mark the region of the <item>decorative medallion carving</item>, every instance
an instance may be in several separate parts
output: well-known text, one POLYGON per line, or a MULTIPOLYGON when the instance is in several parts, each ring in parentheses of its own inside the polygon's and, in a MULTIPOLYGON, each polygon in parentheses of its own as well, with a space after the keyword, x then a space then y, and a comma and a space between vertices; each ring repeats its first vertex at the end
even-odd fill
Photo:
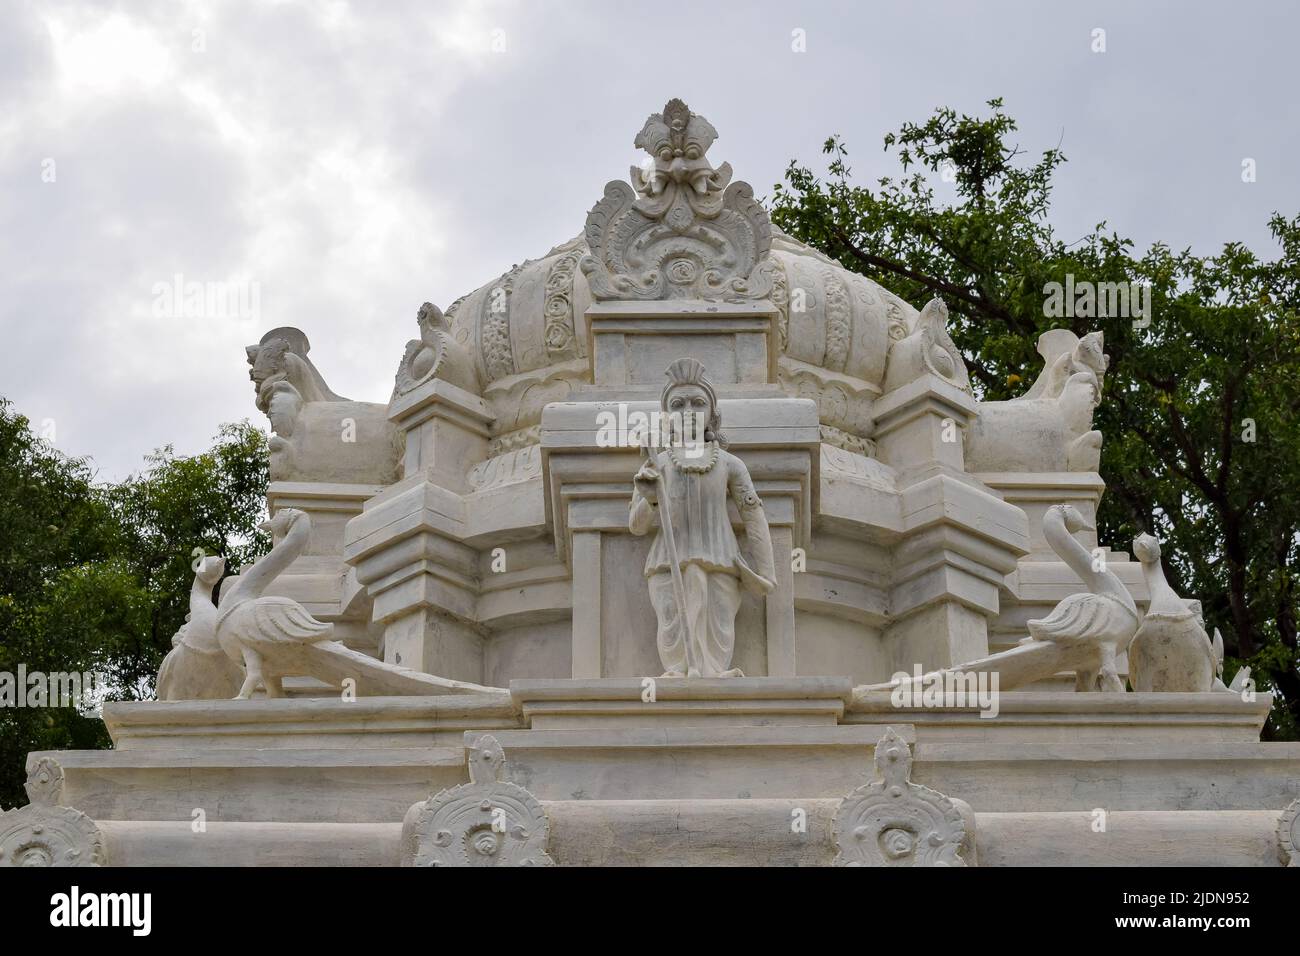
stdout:
POLYGON ((0 813, 0 867, 98 867, 105 863, 102 832, 88 816, 72 808, 57 805, 62 793, 64 776, 61 768, 52 758, 42 758, 31 768, 25 788, 31 801, 27 806, 0 813))
POLYGON ((777 324, 780 354, 785 354, 787 350, 789 326, 789 309, 790 305, 789 284, 785 269, 778 256, 771 257, 773 282, 771 298, 778 311, 777 324))
POLYGON ((560 361, 585 354, 585 344, 576 337, 574 311, 574 283, 578 264, 588 252, 579 241, 574 247, 564 252, 553 262, 545 282, 545 297, 544 312, 545 324, 544 337, 550 361, 560 361))
POLYGON ((550 834, 549 822, 539 801, 525 789, 507 781, 504 752, 496 739, 485 734, 468 745, 467 756, 471 782, 446 790, 411 808, 403 826, 403 866, 551 866, 554 861, 545 853, 550 834))
POLYGON ((632 186, 617 180, 607 184, 603 197, 588 214, 585 235, 591 254, 582 258, 581 267, 596 300, 692 299, 737 302, 767 297, 772 291, 771 228, 769 217, 745 182, 731 183, 732 170, 728 162, 715 169, 705 155, 718 133, 705 118, 691 112, 684 102, 673 98, 661 112, 650 116, 633 143, 650 155, 642 167, 631 167, 632 186))
POLYGON ((826 337, 825 367, 831 371, 843 372, 848 361, 852 331, 852 306, 848 290, 834 269, 826 268, 821 272, 825 297, 826 337))
POLYGON ((1300 797, 1287 806, 1279 818, 1277 829, 1281 859, 1289 867, 1300 867, 1300 797))
POLYGON ((480 344, 484 366, 489 381, 493 381, 515 374, 516 368, 510 338, 510 297, 513 291, 513 281, 523 266, 516 265, 496 283, 484 290, 480 330, 480 344))
POLYGON ((974 866, 974 818, 968 807, 936 791, 910 781, 912 758, 910 748, 890 727, 877 744, 875 752, 875 767, 881 779, 856 789, 844 798, 834 818, 834 835, 839 852, 834 860, 836 866, 974 866))

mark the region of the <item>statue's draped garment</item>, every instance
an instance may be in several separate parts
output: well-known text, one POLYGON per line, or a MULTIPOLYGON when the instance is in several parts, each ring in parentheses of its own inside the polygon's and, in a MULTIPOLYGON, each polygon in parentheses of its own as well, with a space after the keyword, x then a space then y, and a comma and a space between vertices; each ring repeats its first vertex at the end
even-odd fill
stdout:
MULTIPOLYGON (((661 527, 655 535, 644 567, 658 622, 658 649, 666 673, 686 674, 688 670, 687 640, 695 641, 695 663, 704 678, 722 676, 731 666, 742 575, 752 574, 742 555, 728 513, 728 495, 743 515, 762 507, 745 465, 712 441, 696 448, 676 447, 658 453, 653 461, 661 476, 657 493, 661 501, 667 496, 676 552, 683 579, 686 620, 678 621, 667 543, 661 527)), ((663 505, 655 508, 660 522, 663 517, 663 505)))

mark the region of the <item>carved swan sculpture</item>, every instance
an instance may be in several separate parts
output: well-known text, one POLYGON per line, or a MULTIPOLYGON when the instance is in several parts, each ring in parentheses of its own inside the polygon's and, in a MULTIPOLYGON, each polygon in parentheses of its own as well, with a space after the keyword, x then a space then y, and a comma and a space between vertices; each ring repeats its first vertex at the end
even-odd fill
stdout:
POLYGON ((1049 508, 1043 520, 1044 536, 1055 552, 1084 582, 1089 591, 1073 594, 1061 601, 1047 617, 1028 621, 1029 634, 1036 640, 1064 644, 1086 644, 1096 647, 1096 666, 1079 667, 1076 671, 1076 691, 1124 692, 1124 685, 1117 674, 1116 657, 1128 647, 1138 628, 1137 609, 1126 587, 1111 571, 1095 569, 1092 554, 1073 537, 1074 532, 1091 529, 1076 507, 1063 504, 1049 508))
POLYGON ((297 509, 286 508, 258 527, 272 533, 275 544, 269 553, 238 579, 238 583, 219 605, 216 628, 218 643, 232 660, 242 660, 247 673, 236 699, 248 699, 258 686, 264 687, 268 697, 282 697, 281 675, 265 673, 261 646, 286 643, 309 644, 327 639, 333 626, 319 621, 297 602, 289 598, 262 595, 266 588, 305 548, 312 532, 309 515, 297 509))
POLYGON ((1221 644, 1218 653, 1191 603, 1180 598, 1167 582, 1163 571, 1159 540, 1148 534, 1142 534, 1133 541, 1133 553, 1141 563, 1150 594, 1150 602, 1141 626, 1133 640, 1129 655, 1129 679, 1135 691, 1200 692, 1214 690, 1221 652, 1221 644))

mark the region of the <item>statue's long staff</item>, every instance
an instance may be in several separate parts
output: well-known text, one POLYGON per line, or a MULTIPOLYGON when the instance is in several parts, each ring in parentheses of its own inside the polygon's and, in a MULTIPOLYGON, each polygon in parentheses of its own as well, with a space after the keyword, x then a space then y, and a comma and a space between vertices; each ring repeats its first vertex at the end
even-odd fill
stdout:
MULTIPOLYGON (((657 483, 656 496, 659 504, 661 528, 670 564, 670 572, 674 598, 677 610, 676 622, 678 631, 685 644, 687 660, 688 674, 693 670, 699 671, 693 643, 686 618, 686 608, 683 577, 679 565, 669 504, 669 496, 666 486, 666 475, 661 472, 657 483)), ((653 449, 648 444, 645 449, 648 463, 655 467, 653 449)))

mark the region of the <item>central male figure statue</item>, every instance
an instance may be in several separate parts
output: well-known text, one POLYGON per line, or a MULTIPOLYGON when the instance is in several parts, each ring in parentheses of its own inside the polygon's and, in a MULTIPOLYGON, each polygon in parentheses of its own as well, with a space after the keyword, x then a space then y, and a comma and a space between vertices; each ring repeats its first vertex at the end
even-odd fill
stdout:
POLYGON ((661 395, 661 408, 670 423, 667 447, 651 456, 636 474, 628 527, 633 534, 643 535, 654 525, 660 526, 644 565, 651 598, 658 621, 658 648, 665 677, 742 677, 741 670, 731 667, 741 584, 755 594, 768 594, 776 587, 772 547, 766 516, 744 462, 727 451, 715 392, 698 360, 678 359, 666 370, 669 381, 661 395), (728 494, 737 507, 757 571, 743 558, 728 512, 728 494), (702 443, 687 443, 684 436, 701 434, 694 422, 704 422, 702 443), (662 521, 667 510, 671 534, 665 535, 662 521))

